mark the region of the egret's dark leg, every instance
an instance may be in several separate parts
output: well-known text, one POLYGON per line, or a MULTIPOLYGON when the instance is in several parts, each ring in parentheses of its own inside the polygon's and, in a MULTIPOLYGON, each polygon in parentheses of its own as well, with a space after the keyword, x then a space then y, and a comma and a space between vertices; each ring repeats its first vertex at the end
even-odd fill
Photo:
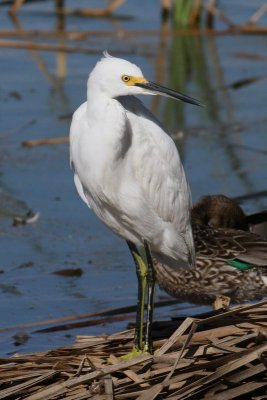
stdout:
POLYGON ((144 246, 146 254, 147 262, 147 286, 148 286, 147 290, 148 294, 147 303, 147 318, 146 325, 145 338, 144 351, 146 351, 150 353, 152 353, 152 342, 151 333, 153 317, 154 305, 155 283, 156 283, 154 267, 153 266, 153 262, 150 250, 148 243, 144 240, 144 246))
POLYGON ((136 271, 138 282, 138 297, 136 317, 136 325, 134 339, 134 350, 140 351, 143 350, 143 334, 144 312, 146 295, 147 287, 147 268, 146 264, 143 260, 135 244, 127 240, 127 243, 135 263, 136 267, 136 271))

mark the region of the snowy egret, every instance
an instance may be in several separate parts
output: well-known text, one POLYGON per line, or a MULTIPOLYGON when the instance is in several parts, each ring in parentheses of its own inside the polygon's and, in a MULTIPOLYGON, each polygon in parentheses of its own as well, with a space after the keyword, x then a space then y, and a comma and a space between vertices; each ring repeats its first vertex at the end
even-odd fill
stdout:
POLYGON ((151 341, 150 336, 153 308, 153 298, 155 279, 151 255, 173 268, 178 264, 186 269, 194 263, 194 245, 190 221, 191 196, 182 165, 175 145, 156 118, 135 96, 159 94, 200 106, 197 100, 154 83, 145 79, 139 67, 123 59, 112 57, 106 51, 103 57, 96 65, 90 74, 87 85, 87 100, 74 112, 70 132, 70 156, 76 188, 81 198, 113 232, 126 240, 135 262, 138 280, 138 298, 134 350, 151 351, 151 341), (147 297, 147 315, 145 340, 143 344, 143 322, 146 295, 147 297), (138 248, 139 244, 145 247, 146 261, 141 258, 138 248))
POLYGON ((187 271, 179 267, 175 270, 155 260, 154 266, 157 280, 161 288, 172 296, 182 300, 197 304, 210 304, 218 295, 228 295, 233 302, 258 299, 267 295, 267 275, 266 268, 258 268, 262 266, 267 266, 267 239, 252 232, 264 232, 262 228, 267 228, 267 211, 254 214, 246 215, 237 202, 223 195, 204 196, 192 209, 191 216, 196 255, 196 262, 194 267, 187 271))

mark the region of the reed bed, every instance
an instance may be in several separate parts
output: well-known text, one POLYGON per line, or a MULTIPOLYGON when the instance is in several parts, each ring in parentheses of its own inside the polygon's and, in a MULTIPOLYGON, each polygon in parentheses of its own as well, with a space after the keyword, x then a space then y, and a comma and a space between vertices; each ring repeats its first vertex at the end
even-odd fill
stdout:
POLYGON ((260 400, 266 398, 267 386, 266 372, 267 362, 267 300, 255 304, 238 307, 203 318, 188 318, 182 321, 155 322, 154 327, 154 354, 138 355, 124 361, 120 358, 131 350, 133 335, 133 329, 106 336, 79 336, 73 345, 41 353, 20 354, 0 359, 0 399, 36 400, 61 399, 73 400, 92 399, 136 399, 141 400, 164 399, 204 399, 223 400, 240 398, 260 400))

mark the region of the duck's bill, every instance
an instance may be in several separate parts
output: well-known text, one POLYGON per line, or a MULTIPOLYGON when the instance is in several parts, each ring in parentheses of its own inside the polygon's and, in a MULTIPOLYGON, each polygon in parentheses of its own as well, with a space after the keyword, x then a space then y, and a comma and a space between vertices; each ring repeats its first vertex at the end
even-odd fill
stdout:
POLYGON ((145 81, 147 82, 136 82, 135 85, 136 86, 146 89, 152 94, 159 94, 179 100, 195 105, 200 106, 204 106, 199 101, 191 97, 175 91, 173 90, 157 84, 150 81, 145 81))

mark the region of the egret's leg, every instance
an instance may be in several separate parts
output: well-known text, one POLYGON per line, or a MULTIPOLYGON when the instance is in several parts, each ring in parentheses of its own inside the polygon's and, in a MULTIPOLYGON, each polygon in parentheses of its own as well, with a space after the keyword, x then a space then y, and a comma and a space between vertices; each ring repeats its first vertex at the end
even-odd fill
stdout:
POLYGON ((130 250, 136 266, 136 271, 138 282, 138 297, 136 317, 136 324, 134 340, 134 351, 143 351, 143 335, 144 313, 145 303, 147 288, 147 266, 140 254, 135 244, 129 241, 127 241, 128 246, 130 250))
POLYGON ((152 353, 152 342, 151 333, 153 318, 154 305, 155 283, 156 283, 154 267, 153 266, 153 262, 150 250, 148 243, 144 240, 144 244, 147 260, 147 284, 148 288, 147 290, 148 294, 147 303, 147 318, 146 325, 145 338, 144 351, 146 351, 150 353, 152 353))

